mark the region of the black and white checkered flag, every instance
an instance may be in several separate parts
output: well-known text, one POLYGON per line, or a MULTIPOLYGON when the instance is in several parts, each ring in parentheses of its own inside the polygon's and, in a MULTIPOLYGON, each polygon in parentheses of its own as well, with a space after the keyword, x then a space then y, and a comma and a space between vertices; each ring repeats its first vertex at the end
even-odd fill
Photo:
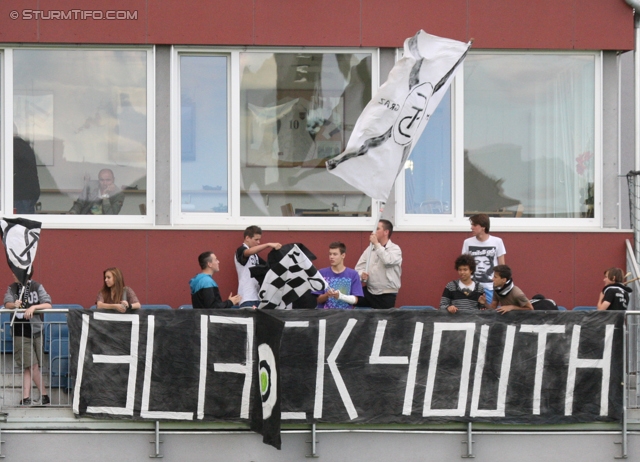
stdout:
POLYGON ((324 291, 327 287, 327 283, 301 249, 296 244, 289 244, 280 250, 286 250, 286 254, 275 264, 271 265, 269 270, 265 277, 259 293, 261 299, 259 309, 283 309, 289 304, 296 300, 309 290, 318 291, 324 291), (291 246, 288 250, 284 248, 291 246))

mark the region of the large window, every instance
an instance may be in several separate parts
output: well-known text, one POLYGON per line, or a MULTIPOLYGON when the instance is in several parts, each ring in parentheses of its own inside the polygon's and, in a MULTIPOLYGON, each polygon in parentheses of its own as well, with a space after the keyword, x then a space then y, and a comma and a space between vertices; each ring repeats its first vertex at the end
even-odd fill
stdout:
POLYGON ((17 214, 37 214, 109 216, 101 220, 123 222, 114 216, 146 216, 148 184, 147 178, 149 101, 148 86, 149 50, 65 49, 14 49, 12 55, 13 97, 13 207, 17 214))
POLYGON ((595 154, 595 54, 500 54, 478 53, 467 57, 464 67, 464 215, 484 212, 494 216, 549 218, 594 218, 595 154))
POLYGON ((515 219, 503 222, 509 226, 591 226, 598 225, 598 204, 599 140, 598 95, 600 83, 598 77, 599 58, 596 53, 471 52, 467 57, 462 71, 432 117, 406 165, 400 184, 403 201, 400 220, 409 225, 423 226, 428 224, 467 227, 467 216, 484 212, 494 219, 515 219), (534 222, 522 218, 536 218, 534 222))
POLYGON ((410 157, 405 166, 405 183, 406 187, 405 200, 405 214, 452 214, 452 164, 451 93, 449 89, 436 110, 430 118, 424 131, 415 146, 410 157))
POLYGON ((246 52, 240 54, 240 135, 241 189, 240 212, 242 216, 285 216, 292 215, 304 217, 349 216, 370 216, 371 199, 326 171, 325 162, 343 151, 358 117, 371 98, 372 76, 372 62, 370 53, 320 53, 308 52, 286 53, 246 52))
POLYGON ((173 145, 172 173, 172 180, 180 192, 180 201, 173 200, 174 222, 188 224, 227 224, 247 223, 258 216, 261 224, 282 224, 284 218, 322 226, 328 217, 341 217, 354 223, 369 222, 371 218, 371 199, 326 170, 325 161, 342 153, 360 114, 370 99, 378 78, 373 72, 375 57, 372 51, 345 51, 338 53, 316 51, 230 50, 218 53, 190 48, 175 49, 173 71, 177 82, 172 99, 174 106, 179 108, 173 119, 177 141, 173 145))
MULTIPOLYGON (((2 209, 4 214, 34 215, 51 224, 152 224, 155 217, 155 125, 166 126, 154 116, 156 90, 160 108, 171 107, 171 147, 159 145, 158 172, 161 177, 159 214, 174 224, 238 227, 256 222, 268 226, 289 225, 329 230, 337 223, 349 230, 371 225, 373 220, 370 198, 327 171, 324 163, 344 150, 356 122, 378 86, 378 60, 392 57, 371 49, 174 48, 170 60, 162 53, 155 64, 153 49, 138 47, 5 47, 0 54, 2 143, 4 164, 1 169, 2 209), (170 96, 154 85, 156 64, 161 85, 171 82, 170 96)), ((601 56, 595 52, 544 52, 472 51, 431 119, 398 180, 397 204, 390 203, 397 224, 422 229, 434 226, 466 230, 468 215, 485 212, 507 226, 600 227, 602 185, 601 56)))
POLYGON ((228 141, 228 56, 212 56, 180 55, 180 143, 181 156, 180 160, 181 178, 181 212, 206 212, 228 213, 228 160, 229 156, 228 141))

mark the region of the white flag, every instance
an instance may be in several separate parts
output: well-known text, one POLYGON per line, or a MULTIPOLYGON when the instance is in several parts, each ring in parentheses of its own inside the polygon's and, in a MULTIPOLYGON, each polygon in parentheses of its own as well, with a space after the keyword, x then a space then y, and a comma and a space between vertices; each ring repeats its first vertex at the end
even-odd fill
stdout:
POLYGON ((259 294, 260 298, 259 309, 284 309, 288 304, 292 303, 309 290, 316 291, 323 291, 329 286, 301 249, 293 243, 282 247, 281 251, 287 252, 277 263, 271 266, 263 281, 259 294))
POLYGON ((402 169, 421 133, 449 87, 457 69, 462 62, 471 44, 435 36, 419 31, 415 36, 405 41, 403 58, 398 61, 390 73, 388 79, 365 108, 357 121, 345 151, 326 163, 329 171, 374 199, 386 202, 396 177, 402 169))

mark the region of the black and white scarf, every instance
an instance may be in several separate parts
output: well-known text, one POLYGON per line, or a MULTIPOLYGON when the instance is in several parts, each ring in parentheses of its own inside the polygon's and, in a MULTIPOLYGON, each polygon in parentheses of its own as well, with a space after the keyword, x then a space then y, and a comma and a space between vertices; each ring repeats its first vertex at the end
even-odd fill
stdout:
POLYGON ((501 297, 505 297, 513 288, 514 287, 513 280, 510 278, 505 282, 503 286, 499 287, 494 287, 494 291, 501 297))

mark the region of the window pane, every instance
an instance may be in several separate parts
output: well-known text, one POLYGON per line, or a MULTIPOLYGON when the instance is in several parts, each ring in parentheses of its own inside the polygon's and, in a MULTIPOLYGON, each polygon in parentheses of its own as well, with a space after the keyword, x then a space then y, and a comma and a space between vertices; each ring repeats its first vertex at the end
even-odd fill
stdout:
POLYGON ((559 217, 568 218, 593 217, 594 151, 595 57, 591 55, 572 55, 510 54, 498 55, 472 54, 466 58, 464 69, 465 79, 465 153, 464 162, 465 184, 465 215, 484 212, 497 216, 526 217, 559 217))
POLYGON ((21 213, 33 212, 61 214, 68 213, 86 214, 133 215, 146 214, 147 118, 147 52, 136 50, 21 50, 14 50, 14 149, 16 158, 14 172, 15 191, 14 206, 21 213))
POLYGON ((436 110, 430 118, 420 138, 416 144, 405 167, 405 214, 451 214, 451 208, 451 98, 449 89, 436 110))
POLYGON ((186 212, 228 212, 228 150, 227 99, 227 56, 180 56, 181 120, 181 182, 182 194, 181 211, 186 212))
POLYGON ((371 54, 268 53, 253 52, 240 54, 241 92, 241 216, 360 216, 370 214, 370 199, 325 170, 325 162, 343 151, 357 119, 371 97, 371 54))

